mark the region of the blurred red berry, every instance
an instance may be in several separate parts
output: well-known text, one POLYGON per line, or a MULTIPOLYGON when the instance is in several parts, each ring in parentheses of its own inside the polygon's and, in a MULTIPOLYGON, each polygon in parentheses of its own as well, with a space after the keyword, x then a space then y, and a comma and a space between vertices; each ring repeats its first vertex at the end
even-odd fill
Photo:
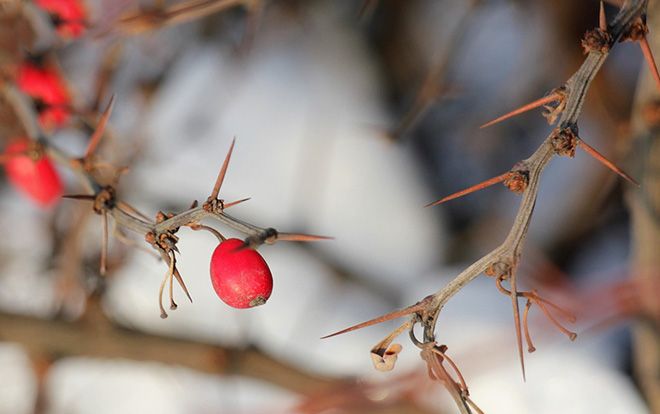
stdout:
POLYGON ((65 124, 69 118, 70 112, 71 100, 65 84, 58 71, 54 68, 42 67, 30 62, 24 62, 18 69, 16 81, 19 89, 31 97, 36 103, 37 108, 39 112, 39 119, 43 127, 48 128, 59 127, 65 124))
POLYGON ((210 270, 212 283, 215 291, 222 301, 235 308, 248 308, 264 304, 271 295, 273 284, 272 274, 267 264, 261 255, 254 250, 244 247, 243 241, 238 239, 227 239, 218 245, 212 255, 210 270))
POLYGON ((31 147, 30 140, 26 139, 18 139, 9 144, 5 150, 5 155, 10 155, 5 164, 6 173, 9 181, 19 190, 42 207, 49 207, 61 197, 63 190, 62 182, 50 159, 44 155, 36 160, 26 153, 31 147))
POLYGON ((82 1, 78 0, 35 0, 35 3, 50 14, 57 31, 59 35, 65 38, 75 38, 79 37, 84 33, 86 18, 86 11, 82 1))

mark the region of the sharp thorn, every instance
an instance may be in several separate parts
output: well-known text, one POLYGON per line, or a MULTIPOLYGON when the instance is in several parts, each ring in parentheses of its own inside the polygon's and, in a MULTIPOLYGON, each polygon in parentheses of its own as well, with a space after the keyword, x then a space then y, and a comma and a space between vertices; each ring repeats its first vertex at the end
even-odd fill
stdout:
POLYGON ((297 233, 278 233, 277 238, 278 241, 288 241, 309 242, 327 240, 334 240, 334 238, 332 237, 317 235, 297 233))
POLYGON ((361 323, 352 326, 328 335, 324 336, 319 339, 325 339, 360 329, 381 323, 387 321, 405 316, 419 311, 423 309, 427 305, 424 303, 418 303, 414 305, 400 310, 391 312, 361 323))
POLYGON ((173 274, 179 284, 187 297, 191 303, 193 302, 192 298, 187 288, 183 279, 178 270, 179 269, 174 268, 174 270, 173 274))
POLYGON ((236 138, 234 137, 231 144, 218 175, 213 189, 209 199, 213 200, 217 199, 219 192, 224 180, 228 167, 235 144, 236 138))
POLYGON ((604 31, 607 31, 607 20, 603 1, 600 1, 599 16, 599 28, 604 31))
POLYGON ((522 106, 510 112, 499 117, 480 126, 480 130, 481 129, 491 126, 505 120, 515 116, 557 100, 561 99, 561 95, 557 93, 553 93, 553 94, 543 97, 532 102, 528 104, 522 106))
POLYGON ((250 200, 251 198, 249 197, 247 198, 245 198, 227 203, 223 203, 223 209, 226 209, 242 203, 250 200))
POLYGON ((110 101, 102 115, 94 132, 90 138, 84 157, 84 159, 88 159, 95 151, 99 144, 104 134, 106 126, 113 109, 115 97, 114 98, 114 94, 110 99, 110 101))
POLYGON ((586 152, 597 160, 605 166, 625 179, 634 185, 639 187, 639 183, 635 180, 629 175, 600 153, 584 141, 579 139, 578 145, 582 147, 586 152))
POLYGON ((510 175, 510 171, 487 180, 463 190, 457 192, 443 198, 434 202, 425 205, 425 207, 432 207, 463 196, 471 193, 480 190, 498 183, 503 181, 510 175))
POLYGON ((69 199, 78 200, 91 201, 95 200, 95 196, 91 195, 87 195, 82 194, 78 195, 62 195, 62 198, 69 199))
POLYGON ((660 75, 652 52, 646 36, 643 36, 639 43, 643 54, 649 68, 655 80, 658 91, 660 91, 660 75))

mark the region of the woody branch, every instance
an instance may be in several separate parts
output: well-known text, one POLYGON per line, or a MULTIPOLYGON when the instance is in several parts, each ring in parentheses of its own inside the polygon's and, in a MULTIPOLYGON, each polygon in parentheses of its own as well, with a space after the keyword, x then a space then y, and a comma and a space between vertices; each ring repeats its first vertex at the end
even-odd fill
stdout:
MULTIPOLYGON (((608 47, 607 51, 599 50, 590 50, 584 62, 565 84, 566 92, 565 108, 559 120, 558 125, 545 139, 539 148, 528 158, 521 163, 527 167, 529 181, 522 195, 522 200, 511 229, 503 243, 468 267, 453 280, 434 294, 431 302, 424 313, 423 320, 425 341, 434 341, 434 333, 438 315, 445 303, 463 287, 491 266, 500 263, 506 263, 515 268, 521 254, 533 212, 539 187, 539 181, 543 171, 553 157, 559 155, 558 144, 562 144, 572 133, 576 135, 578 130, 577 124, 589 86, 610 53, 608 47)), ((612 47, 646 10, 647 0, 632 0, 625 4, 607 28, 611 38, 608 46, 612 47)))
MULTIPOLYGON (((450 298, 482 273, 495 277, 498 289, 509 296, 512 302, 519 358, 524 379, 525 373, 522 344, 523 339, 518 298, 527 299, 523 315, 524 332, 529 352, 534 351, 527 325, 527 318, 530 306, 535 303, 558 329, 572 340, 576 335, 563 327, 549 311, 549 307, 555 310, 570 322, 575 320, 572 315, 539 296, 536 292, 519 292, 516 287, 516 272, 533 213, 539 188, 540 179, 545 168, 555 155, 573 157, 578 146, 615 172, 634 184, 634 180, 593 148, 581 140, 578 134, 578 122, 589 86, 607 58, 611 49, 618 40, 645 40, 646 26, 644 21, 648 0, 632 0, 625 3, 613 20, 607 24, 602 3, 599 18, 599 27, 586 33, 581 43, 587 55, 582 65, 561 87, 556 89, 547 97, 525 106, 525 110, 555 101, 557 106, 549 107, 546 116, 551 124, 559 118, 556 126, 531 156, 517 163, 509 172, 430 204, 435 205, 502 181, 510 190, 523 195, 511 229, 503 242, 490 252, 474 262, 445 286, 417 303, 408 307, 354 326, 328 336, 332 336, 411 314, 410 319, 373 348, 371 352, 375 367, 380 370, 392 370, 401 345, 392 344, 393 338, 408 329, 413 343, 422 350, 422 357, 428 364, 431 376, 442 381, 453 397, 461 413, 480 412, 479 408, 470 400, 467 388, 462 381, 458 381, 445 374, 443 379, 436 373, 442 370, 442 362, 448 360, 444 349, 436 345, 435 331, 439 313, 450 298), (423 341, 418 341, 412 328, 419 323, 423 328, 423 341), (503 280, 509 283, 510 289, 502 287, 503 280), (429 358, 430 352, 437 357, 429 358)), ((495 121, 507 119, 507 114, 495 121)))

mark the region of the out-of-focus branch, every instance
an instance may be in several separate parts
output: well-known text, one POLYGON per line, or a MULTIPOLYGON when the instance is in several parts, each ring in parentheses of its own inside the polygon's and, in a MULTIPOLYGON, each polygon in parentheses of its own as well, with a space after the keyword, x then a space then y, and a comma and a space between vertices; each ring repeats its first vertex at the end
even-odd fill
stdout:
POLYGON ((229 348, 191 340, 159 336, 126 328, 116 325, 107 319, 98 308, 90 307, 84 318, 80 321, 46 320, 34 317, 4 313, 0 313, 0 340, 17 343, 23 346, 30 354, 44 356, 54 359, 79 356, 102 358, 121 358, 138 361, 151 361, 180 366, 211 374, 240 375, 261 379, 289 390, 304 394, 322 391, 337 381, 306 373, 272 358, 255 349, 229 348))
MULTIPOLYGON (((134 330, 116 325, 105 316, 96 300, 91 300, 84 317, 78 321, 49 320, 0 312, 0 341, 14 342, 23 346, 28 353, 39 360, 52 361, 68 357, 119 358, 136 361, 150 361, 189 368, 202 373, 226 375, 237 375, 259 379, 291 391, 310 397, 334 391, 339 387, 350 387, 351 380, 340 378, 331 378, 309 373, 271 357, 255 348, 232 348, 180 338, 166 337, 134 330)), ((341 411, 347 413, 393 412, 411 414, 427 414, 424 410, 411 402, 403 400, 393 403, 383 412, 375 405, 368 409, 358 407, 341 411)))
MULTIPOLYGON (((628 193, 628 202, 632 218, 632 254, 631 271, 638 284, 644 287, 640 291, 640 301, 643 314, 633 329, 634 343, 633 354, 635 374, 649 404, 651 412, 660 412, 660 323, 660 304, 656 295, 660 281, 660 255, 658 251, 660 244, 660 117, 660 96, 654 87, 654 79, 648 71, 644 71, 639 81, 634 108, 632 153, 630 159, 632 164, 637 169, 641 184, 641 191, 628 193)), ((654 0, 649 8, 648 23, 650 30, 649 44, 652 50, 660 50, 660 3, 654 0)))

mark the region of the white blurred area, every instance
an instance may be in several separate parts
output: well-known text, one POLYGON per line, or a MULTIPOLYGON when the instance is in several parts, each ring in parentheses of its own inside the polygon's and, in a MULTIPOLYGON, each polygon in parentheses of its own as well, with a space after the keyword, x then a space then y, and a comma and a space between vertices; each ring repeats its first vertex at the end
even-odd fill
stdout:
MULTIPOLYGON (((438 196, 427 189, 408 145, 389 144, 380 131, 397 121, 388 113, 382 75, 348 2, 320 1, 302 5, 300 15, 288 15, 274 5, 268 8, 249 54, 239 58, 229 41, 197 41, 199 24, 189 24, 128 41, 115 87, 116 103, 111 123, 117 139, 107 144, 107 152, 139 144, 141 155, 121 182, 121 196, 150 215, 161 209, 186 208, 194 200, 206 199, 233 137, 238 139, 221 195, 226 200, 252 197, 229 213, 260 226, 334 236, 335 240, 305 246, 283 243, 259 248, 274 274, 274 292, 267 305, 249 310, 233 310, 222 303, 212 290, 207 269, 215 241, 208 233, 180 230, 180 270, 195 301, 190 304, 178 288, 175 293, 180 307, 164 320, 159 319, 157 290, 166 268, 147 254, 132 250, 112 279, 103 304, 110 317, 122 325, 148 332, 235 347, 254 345, 268 354, 310 373, 381 380, 414 369, 425 372, 416 350, 404 336, 400 341, 405 346, 395 373, 385 375, 374 372, 367 352, 395 326, 390 323, 323 341, 323 335, 414 302, 441 287, 462 269, 442 265, 448 242, 441 213, 421 207, 438 196), (135 86, 142 79, 162 74, 162 83, 148 103, 135 86), (358 282, 338 278, 336 265, 358 277, 358 282)), ((482 277, 456 296, 443 312, 438 335, 465 373, 472 397, 486 413, 647 413, 646 408, 629 378, 620 372, 620 355, 606 343, 590 338, 572 343, 557 335, 539 340, 538 352, 527 357, 527 383, 522 382, 514 341, 510 302, 496 291, 491 280, 482 277)), ((154 363, 76 358, 58 360, 46 379, 47 413, 226 413, 285 412, 301 399, 296 394, 255 379, 207 375, 154 363)), ((0 270, 0 309, 45 316, 54 308, 53 282, 34 265, 50 252, 50 241, 40 237, 49 220, 7 188, 0 196, 0 227, 20 229, 0 241, 0 254, 11 257, 0 270)), ((0 413, 32 413, 36 386, 28 355, 12 344, 0 343, 0 413)), ((101 43, 91 42, 68 48, 63 64, 71 80, 80 79, 78 98, 84 103, 101 43)), ((519 39, 515 11, 505 2, 496 2, 484 12, 484 25, 495 25, 503 39, 519 39)), ((432 410, 456 410, 439 385, 427 401, 432 410)), ((424 25, 451 20, 428 1, 424 25)), ((535 216, 541 240, 551 231, 557 217, 544 220, 541 212, 535 216)), ((90 242, 84 249, 95 252, 99 221, 91 217, 90 242)), ((76 137, 63 131, 61 141, 76 149, 76 137)), ((510 70, 491 68, 490 77, 510 70)), ((523 58, 512 53, 509 61, 523 58)))

